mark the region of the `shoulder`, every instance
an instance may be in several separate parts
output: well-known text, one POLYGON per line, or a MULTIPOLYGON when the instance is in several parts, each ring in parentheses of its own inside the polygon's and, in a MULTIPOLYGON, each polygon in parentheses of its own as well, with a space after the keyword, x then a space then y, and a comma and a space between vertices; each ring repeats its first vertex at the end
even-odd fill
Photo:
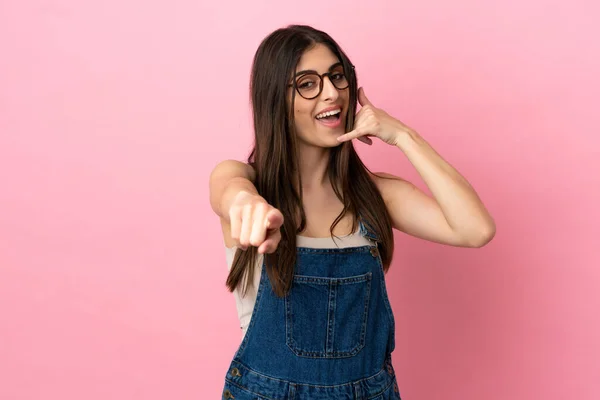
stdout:
POLYGON ((395 175, 385 172, 370 172, 369 170, 369 176, 374 180, 376 184, 380 184, 387 180, 391 179, 394 180, 403 180, 403 179, 395 175))
POLYGON ((232 159, 228 159, 220 162, 214 167, 211 173, 211 180, 217 178, 220 180, 231 178, 242 177, 254 182, 256 178, 256 172, 252 165, 247 163, 232 159))

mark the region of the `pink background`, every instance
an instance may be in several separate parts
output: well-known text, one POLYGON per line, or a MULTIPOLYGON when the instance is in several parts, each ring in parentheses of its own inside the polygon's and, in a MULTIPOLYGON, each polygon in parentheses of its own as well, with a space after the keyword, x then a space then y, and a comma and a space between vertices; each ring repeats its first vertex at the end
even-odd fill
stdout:
MULTIPOLYGON (((387 282, 398 326, 394 362, 403 399, 562 399, 595 400, 600 398, 600 255, 600 181, 598 96, 600 92, 599 9, 594 1, 367 1, 239 2, 109 0, 92 2, 68 0, 3 1, 0 6, 0 399, 88 400, 105 399, 219 399, 226 369, 241 339, 233 296, 225 289, 226 264, 219 224, 208 202, 208 175, 216 163, 227 158, 244 159, 252 142, 247 91, 251 59, 262 37, 288 23, 309 23, 332 34, 348 53, 371 100, 418 131, 472 182, 498 222, 497 237, 484 249, 456 249, 397 235, 397 253, 387 282)), ((372 147, 356 144, 367 165, 374 170, 396 173, 424 186, 400 151, 378 142, 372 147)))

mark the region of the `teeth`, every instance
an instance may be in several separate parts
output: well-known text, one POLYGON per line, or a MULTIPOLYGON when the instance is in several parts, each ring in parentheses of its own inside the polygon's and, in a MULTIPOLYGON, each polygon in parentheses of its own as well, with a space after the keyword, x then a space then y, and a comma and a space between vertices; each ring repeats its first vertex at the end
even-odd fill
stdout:
POLYGON ((322 113, 317 115, 316 118, 318 119, 323 118, 329 116, 335 115, 340 113, 342 111, 339 109, 335 110, 334 110, 322 113))

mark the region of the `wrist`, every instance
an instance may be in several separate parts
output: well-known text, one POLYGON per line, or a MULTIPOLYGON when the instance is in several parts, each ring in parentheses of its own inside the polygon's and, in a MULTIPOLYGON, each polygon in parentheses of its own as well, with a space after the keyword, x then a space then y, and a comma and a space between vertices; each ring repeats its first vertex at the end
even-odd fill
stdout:
POLYGON ((396 135, 395 145, 401 150, 404 151, 410 150, 410 148, 418 144, 420 137, 416 131, 409 129, 399 129, 396 135))

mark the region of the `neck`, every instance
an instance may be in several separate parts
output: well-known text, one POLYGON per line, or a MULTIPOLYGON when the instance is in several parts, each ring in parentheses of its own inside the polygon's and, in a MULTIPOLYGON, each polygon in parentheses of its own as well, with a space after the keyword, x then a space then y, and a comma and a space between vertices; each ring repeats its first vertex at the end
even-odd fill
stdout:
POLYGON ((303 191, 312 191, 327 188, 330 184, 328 173, 328 167, 330 154, 330 150, 326 148, 305 145, 300 147, 299 158, 300 174, 302 182, 302 187, 303 191))

